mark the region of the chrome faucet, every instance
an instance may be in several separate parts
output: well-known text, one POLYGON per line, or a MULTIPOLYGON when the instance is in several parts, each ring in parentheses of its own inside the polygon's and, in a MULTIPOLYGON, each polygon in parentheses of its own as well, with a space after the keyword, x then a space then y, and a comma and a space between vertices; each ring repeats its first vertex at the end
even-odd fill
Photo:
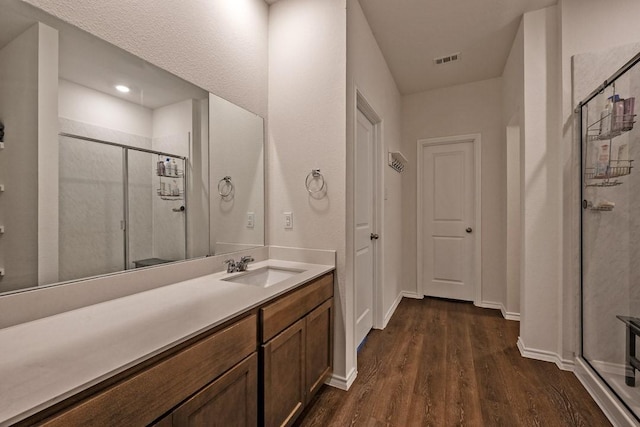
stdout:
POLYGON ((236 269, 237 267, 235 261, 232 259, 228 259, 223 262, 227 264, 227 273, 232 273, 237 271, 236 269))
POLYGON ((223 262, 227 264, 227 273, 240 272, 246 271, 249 262, 253 262, 254 258, 250 256, 244 256, 237 262, 232 259, 228 259, 223 262))
POLYGON ((254 258, 250 256, 244 256, 236 263, 236 267, 237 271, 246 271, 249 262, 253 262, 254 258))

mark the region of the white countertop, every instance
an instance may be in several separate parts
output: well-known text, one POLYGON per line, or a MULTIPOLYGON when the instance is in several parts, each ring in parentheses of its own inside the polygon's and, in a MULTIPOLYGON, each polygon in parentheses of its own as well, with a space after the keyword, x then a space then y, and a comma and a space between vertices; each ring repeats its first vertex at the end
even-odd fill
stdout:
POLYGON ((14 423, 67 398, 257 306, 299 285, 333 270, 334 266, 275 260, 251 263, 249 271, 268 266, 303 270, 305 271, 266 288, 219 280, 232 275, 222 272, 204 276, 6 328, 0 330, 0 426, 14 423))

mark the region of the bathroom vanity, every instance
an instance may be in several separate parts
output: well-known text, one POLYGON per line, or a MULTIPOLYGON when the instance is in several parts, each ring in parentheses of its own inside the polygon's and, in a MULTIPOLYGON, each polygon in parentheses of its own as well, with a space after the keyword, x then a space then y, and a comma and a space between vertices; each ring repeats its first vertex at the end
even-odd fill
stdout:
POLYGON ((38 425, 57 426, 80 425, 214 425, 212 420, 221 425, 291 425, 332 371, 334 266, 275 260, 253 263, 245 273, 216 273, 0 330, 0 342, 17 350, 6 357, 0 367, 2 401, 0 405, 0 425, 38 425), (259 284, 251 277, 265 271, 275 271, 276 282, 266 284, 266 275, 259 284))

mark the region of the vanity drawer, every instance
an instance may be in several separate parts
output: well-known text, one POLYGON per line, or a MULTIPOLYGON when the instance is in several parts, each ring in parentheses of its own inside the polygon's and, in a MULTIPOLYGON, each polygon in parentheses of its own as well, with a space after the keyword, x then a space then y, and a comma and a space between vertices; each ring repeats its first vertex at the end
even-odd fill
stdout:
POLYGON ((255 351, 257 344, 257 320, 255 315, 251 315, 218 332, 199 341, 176 354, 138 373, 83 401, 57 416, 45 421, 42 425, 51 426, 90 425, 148 425, 164 413, 170 410, 255 351))
POLYGON ((261 309, 261 334, 262 342, 265 343, 292 324, 325 301, 333 296, 333 273, 329 273, 315 280, 301 289, 294 292, 261 309))

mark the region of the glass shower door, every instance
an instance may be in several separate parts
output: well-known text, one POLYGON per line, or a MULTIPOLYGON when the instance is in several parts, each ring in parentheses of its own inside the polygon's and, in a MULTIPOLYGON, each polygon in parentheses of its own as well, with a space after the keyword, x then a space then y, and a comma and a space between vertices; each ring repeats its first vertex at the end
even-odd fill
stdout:
POLYGON ((117 147, 95 143, 65 136, 59 136, 59 280, 64 281, 104 274, 123 270, 125 262, 124 253, 124 227, 123 150, 117 147))
POLYGON ((630 106, 640 94, 640 66, 634 66, 581 107, 582 136, 582 356, 634 415, 640 420, 640 375, 638 375, 640 348, 635 336, 640 333, 640 202, 640 177, 634 161, 640 157, 640 130, 634 125, 635 117, 629 110, 630 106))

